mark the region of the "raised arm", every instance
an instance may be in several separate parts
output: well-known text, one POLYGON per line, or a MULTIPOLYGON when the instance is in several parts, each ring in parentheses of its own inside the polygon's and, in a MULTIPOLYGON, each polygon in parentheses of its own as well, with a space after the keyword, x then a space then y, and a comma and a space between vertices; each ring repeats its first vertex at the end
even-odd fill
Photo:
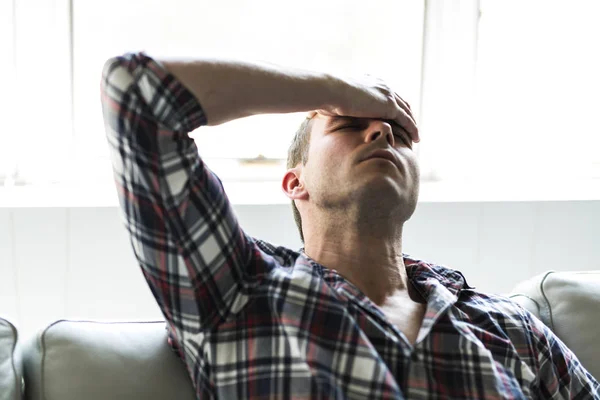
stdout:
POLYGON ((191 61, 171 61, 163 60, 162 64, 188 88, 201 103, 207 118, 207 125, 217 125, 231 120, 256 114, 297 112, 318 110, 327 114, 393 120, 406 129, 414 139, 418 141, 418 132, 408 104, 380 79, 367 76, 352 78, 272 65, 231 60, 202 59, 191 61))
POLYGON ((133 250, 147 281, 177 340, 182 344, 188 335, 211 327, 229 313, 231 306, 244 290, 248 290, 265 271, 256 270, 252 276, 246 270, 253 256, 251 240, 245 236, 239 226, 219 180, 203 163, 193 140, 189 138, 187 133, 206 123, 205 113, 198 101, 177 79, 154 60, 142 54, 129 54, 108 60, 104 68, 101 88, 105 126, 120 203, 130 235, 133 250))
POLYGON ((212 327, 232 312, 237 312, 245 303, 247 296, 268 270, 270 264, 261 262, 259 253, 240 227, 219 180, 206 166, 199 156, 194 141, 187 136, 189 132, 207 123, 215 125, 237 118, 258 113, 306 111, 316 109, 348 115, 396 119, 416 133, 408 106, 380 80, 346 80, 322 74, 273 66, 230 61, 198 60, 189 62, 169 61, 158 62, 143 54, 129 54, 111 59, 105 64, 102 81, 102 106, 120 204, 124 214, 135 254, 153 293, 171 327, 171 332, 181 344, 193 333, 212 327))

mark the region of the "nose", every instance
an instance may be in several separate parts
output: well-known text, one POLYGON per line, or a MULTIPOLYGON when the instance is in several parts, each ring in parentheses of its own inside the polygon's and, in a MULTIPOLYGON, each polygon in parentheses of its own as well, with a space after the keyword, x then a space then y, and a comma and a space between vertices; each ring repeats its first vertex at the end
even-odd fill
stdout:
POLYGON ((390 146, 394 147, 395 142, 393 133, 391 125, 387 122, 379 120, 373 120, 369 125, 366 131, 365 141, 369 143, 379 140, 386 140, 390 146))

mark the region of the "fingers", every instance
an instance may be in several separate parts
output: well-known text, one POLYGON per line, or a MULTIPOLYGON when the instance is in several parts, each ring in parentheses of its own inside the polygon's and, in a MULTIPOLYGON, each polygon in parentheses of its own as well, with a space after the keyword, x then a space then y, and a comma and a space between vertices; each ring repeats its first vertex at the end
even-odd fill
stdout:
POLYGON ((399 124, 410 134, 413 141, 418 142, 420 141, 418 129, 414 117, 410 108, 409 104, 402 99, 397 93, 394 93, 395 99, 397 104, 399 108, 398 115, 394 120, 399 124))
POLYGON ((401 97, 398 93, 394 92, 394 94, 396 101, 400 107, 406 111, 412 118, 412 111, 409 103, 407 102, 403 99, 401 97))
POLYGON ((402 109, 400 109, 397 116, 394 121, 406 130, 410 135, 413 142, 418 143, 420 140, 418 128, 412 118, 402 109))

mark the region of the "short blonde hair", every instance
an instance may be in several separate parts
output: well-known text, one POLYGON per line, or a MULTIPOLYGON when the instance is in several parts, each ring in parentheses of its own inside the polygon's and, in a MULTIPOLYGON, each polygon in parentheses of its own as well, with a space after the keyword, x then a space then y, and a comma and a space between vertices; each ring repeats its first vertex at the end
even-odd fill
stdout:
MULTIPOLYGON (((308 153, 312 123, 312 118, 307 117, 302 123, 296 132, 288 151, 287 164, 287 168, 290 169, 295 167, 299 164, 305 165, 308 160, 308 153)), ((293 200, 292 201, 292 206, 294 218, 298 229, 302 243, 304 243, 304 239, 302 227, 302 221, 301 216, 293 200)))

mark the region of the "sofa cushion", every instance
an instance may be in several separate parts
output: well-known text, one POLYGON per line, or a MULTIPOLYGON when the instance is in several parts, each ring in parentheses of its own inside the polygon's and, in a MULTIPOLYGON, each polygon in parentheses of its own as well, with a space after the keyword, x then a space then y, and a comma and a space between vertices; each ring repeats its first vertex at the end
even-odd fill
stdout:
POLYGON ((17 329, 6 319, 0 318, 0 400, 17 400, 22 398, 22 368, 18 345, 18 340, 17 329))
POLYGON ((558 272, 550 271, 518 284, 514 289, 510 297, 534 314, 551 329, 576 355, 587 370, 596 378, 600 378, 600 347, 597 342, 600 335, 600 271, 572 272, 558 272))
POLYGON ((50 325, 25 345, 23 351, 26 386, 25 390, 26 398, 38 400, 68 400, 143 399, 154 400, 170 398, 175 399, 195 399, 193 388, 185 367, 167 344, 166 322, 100 322, 60 320, 50 325))

